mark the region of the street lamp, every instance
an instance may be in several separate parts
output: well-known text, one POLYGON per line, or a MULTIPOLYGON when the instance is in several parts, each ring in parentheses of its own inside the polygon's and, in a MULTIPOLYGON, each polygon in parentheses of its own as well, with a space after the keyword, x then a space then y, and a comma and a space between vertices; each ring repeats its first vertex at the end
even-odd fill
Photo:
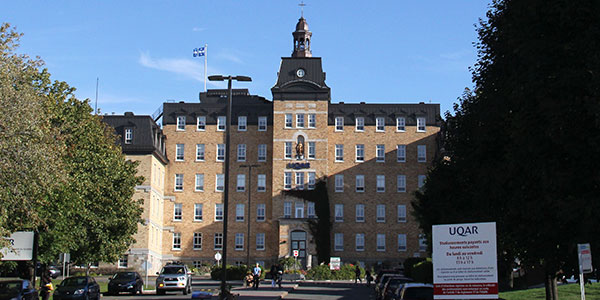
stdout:
POLYGON ((223 208, 224 212, 223 221, 223 248, 222 259, 223 263, 222 267, 221 290, 219 297, 221 299, 225 299, 227 293, 226 282, 227 250, 227 235, 228 213, 229 180, 230 152, 230 139, 231 123, 232 101, 232 80, 243 81, 251 81, 251 78, 247 76, 233 76, 213 75, 208 77, 210 81, 228 81, 228 97, 226 109, 227 110, 226 119, 226 146, 224 182, 224 193, 223 208))
POLYGON ((252 178, 252 168, 261 166, 260 165, 253 165, 240 165, 241 168, 247 168, 249 169, 249 173, 248 178, 249 178, 248 185, 248 206, 247 235, 247 265, 249 268, 250 264, 250 230, 251 224, 250 226, 251 216, 251 194, 252 188, 251 184, 252 178))

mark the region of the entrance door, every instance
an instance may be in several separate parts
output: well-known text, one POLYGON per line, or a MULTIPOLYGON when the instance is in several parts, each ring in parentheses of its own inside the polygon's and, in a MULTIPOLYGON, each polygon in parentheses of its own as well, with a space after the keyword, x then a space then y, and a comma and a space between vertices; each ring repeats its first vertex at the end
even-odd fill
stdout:
POLYGON ((291 248, 292 252, 290 254, 293 258, 293 250, 298 250, 299 254, 297 258, 299 263, 302 268, 306 268, 306 242, 307 236, 305 231, 292 231, 291 234, 291 243, 292 247, 291 248))

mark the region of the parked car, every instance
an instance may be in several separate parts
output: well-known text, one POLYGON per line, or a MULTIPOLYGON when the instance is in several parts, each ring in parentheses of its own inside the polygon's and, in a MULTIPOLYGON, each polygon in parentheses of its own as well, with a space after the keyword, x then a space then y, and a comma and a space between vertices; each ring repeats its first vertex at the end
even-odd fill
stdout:
POLYGON ((433 284, 415 283, 406 283, 398 288, 395 294, 394 300, 434 300, 433 292, 434 294, 433 284))
POLYGON ((39 300, 38 292, 29 280, 22 279, 16 278, 0 278, 0 300, 39 300))
MULTIPOLYGON (((54 279, 55 279, 62 275, 62 273, 61 268, 53 265, 46 265, 45 268, 47 272, 49 272, 51 278, 54 279)), ((36 274, 37 276, 41 276, 42 274, 42 270, 44 269, 44 265, 40 263, 38 263, 36 270, 36 274)))
POLYGON ((174 262, 168 264, 163 267, 160 273, 157 273, 158 276, 156 280, 156 295, 164 295, 166 291, 181 291, 185 295, 192 292, 192 274, 186 265, 178 262, 174 262))
POLYGON ((118 272, 109 278, 108 287, 108 295, 115 295, 121 292, 127 292, 133 295, 137 293, 142 294, 143 292, 143 281, 141 276, 136 272, 118 272))
POLYGON ((381 297, 381 299, 385 300, 389 300, 393 299, 396 291, 400 286, 406 283, 413 282, 413 280, 409 278, 405 277, 396 277, 394 276, 389 279, 382 290, 381 297))
POLYGON ((100 294, 100 288, 98 284, 93 277, 87 276, 76 276, 72 277, 69 277, 63 280, 56 288, 53 294, 53 300, 73 300, 77 299, 88 300, 99 300, 101 295, 100 294))
POLYGON ((383 289, 388 280, 393 277, 400 278, 406 278, 402 275, 396 274, 381 274, 379 277, 379 281, 375 286, 375 290, 376 300, 378 300, 382 299, 383 295, 383 289))

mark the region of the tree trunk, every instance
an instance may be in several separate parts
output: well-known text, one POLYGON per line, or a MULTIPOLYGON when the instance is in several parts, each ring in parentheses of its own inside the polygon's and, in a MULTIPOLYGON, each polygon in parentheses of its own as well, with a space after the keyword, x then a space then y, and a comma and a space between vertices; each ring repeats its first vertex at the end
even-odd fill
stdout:
POLYGON ((556 280, 556 275, 551 273, 546 273, 545 284, 545 288, 546 300, 558 300, 558 296, 556 280))
POLYGON ((88 263, 86 265, 86 276, 89 276, 89 273, 91 265, 92 264, 88 263))

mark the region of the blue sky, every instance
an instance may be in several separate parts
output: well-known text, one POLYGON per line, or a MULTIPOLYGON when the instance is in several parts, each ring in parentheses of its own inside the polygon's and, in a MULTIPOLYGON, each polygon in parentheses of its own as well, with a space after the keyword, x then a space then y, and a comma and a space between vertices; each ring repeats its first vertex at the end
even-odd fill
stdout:
MULTIPOLYGON (((227 1, 223 0, 171 1, 34 1, 3 1, 0 22, 8 22, 24 34, 18 52, 42 57, 54 80, 64 81, 77 88, 76 96, 82 99, 89 98, 94 107, 97 77, 99 81, 98 105, 102 113, 133 111, 137 115, 151 114, 166 100, 198 102, 198 93, 204 89, 204 59, 192 56, 192 49, 208 44, 208 74, 250 75, 254 82, 233 84, 236 88, 246 87, 251 93, 272 99, 270 89, 275 83, 281 57, 289 57, 292 51, 292 33, 300 15, 299 1, 279 0, 227 1)), ((313 1, 307 0, 304 15, 313 34, 311 44, 313 56, 323 58, 323 65, 332 94, 332 102, 403 103, 429 102, 441 104, 442 112, 450 110, 465 87, 472 87, 470 68, 476 62, 477 54, 474 44, 477 40, 475 24, 485 16, 489 2, 480 0, 440 1, 313 1)), ((224 88, 209 82, 208 88, 224 88)))

